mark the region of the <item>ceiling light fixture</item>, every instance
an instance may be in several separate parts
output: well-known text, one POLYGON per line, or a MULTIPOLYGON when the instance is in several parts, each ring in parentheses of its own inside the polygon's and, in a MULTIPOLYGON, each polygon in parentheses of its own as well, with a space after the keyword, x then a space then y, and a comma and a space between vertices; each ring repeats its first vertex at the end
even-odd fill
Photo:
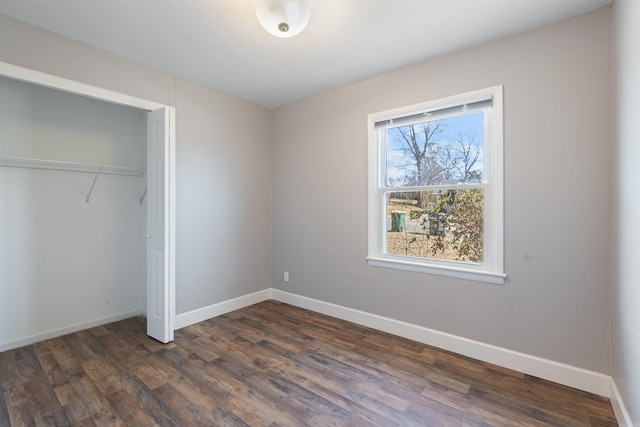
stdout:
POLYGON ((256 14, 259 21, 265 30, 276 37, 287 38, 295 36, 301 33, 306 27, 310 19, 311 12, 311 8, 308 0, 256 0, 256 14))

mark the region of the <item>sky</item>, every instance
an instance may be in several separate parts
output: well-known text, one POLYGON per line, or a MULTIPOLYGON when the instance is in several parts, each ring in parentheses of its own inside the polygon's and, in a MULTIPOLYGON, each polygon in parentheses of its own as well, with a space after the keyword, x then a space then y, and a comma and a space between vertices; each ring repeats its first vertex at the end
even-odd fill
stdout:
MULTIPOLYGON (((483 115, 479 112, 474 112, 476 113, 443 119, 443 130, 433 141, 444 147, 455 147, 457 139, 461 135, 475 137, 475 142, 482 147, 483 133, 483 115)), ((387 180, 394 186, 402 185, 404 181, 405 176, 410 175, 415 171, 415 161, 411 153, 406 153, 403 149, 404 144, 399 135, 398 128, 389 128, 387 131, 387 180)), ((483 171, 482 153, 481 153, 472 170, 483 171)), ((409 128, 408 124, 405 128, 409 128)))

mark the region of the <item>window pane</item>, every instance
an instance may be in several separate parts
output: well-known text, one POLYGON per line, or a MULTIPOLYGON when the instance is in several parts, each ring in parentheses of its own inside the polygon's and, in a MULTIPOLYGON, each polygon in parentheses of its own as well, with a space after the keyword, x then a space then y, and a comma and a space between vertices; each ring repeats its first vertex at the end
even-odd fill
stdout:
POLYGON ((386 167, 387 187, 454 184, 465 182, 481 182, 483 173, 483 113, 477 112, 446 119, 427 121, 421 123, 389 128, 386 129, 386 167))
POLYGON ((479 263, 483 262, 483 218, 484 196, 482 189, 461 190, 409 192, 403 191, 386 192, 386 253, 418 257, 479 263))

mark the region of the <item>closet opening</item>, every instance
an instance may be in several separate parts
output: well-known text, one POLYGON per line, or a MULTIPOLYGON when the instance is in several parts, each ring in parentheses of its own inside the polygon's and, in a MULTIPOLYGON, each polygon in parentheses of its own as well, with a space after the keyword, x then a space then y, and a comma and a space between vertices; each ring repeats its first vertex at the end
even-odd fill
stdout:
POLYGON ((0 62, 0 193, 0 336, 0 351, 6 350, 139 314, 146 314, 148 335, 164 343, 172 341, 175 326, 175 111, 173 107, 5 63, 0 62))

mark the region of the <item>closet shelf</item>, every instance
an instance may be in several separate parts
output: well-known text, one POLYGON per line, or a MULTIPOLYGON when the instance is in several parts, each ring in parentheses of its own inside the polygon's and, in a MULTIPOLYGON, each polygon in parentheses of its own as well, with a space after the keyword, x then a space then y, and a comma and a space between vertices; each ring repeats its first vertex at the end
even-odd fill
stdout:
POLYGON ((21 168, 73 172, 110 175, 118 175, 142 177, 144 174, 144 170, 131 168, 115 166, 71 162, 15 157, 0 156, 0 166, 21 168))

